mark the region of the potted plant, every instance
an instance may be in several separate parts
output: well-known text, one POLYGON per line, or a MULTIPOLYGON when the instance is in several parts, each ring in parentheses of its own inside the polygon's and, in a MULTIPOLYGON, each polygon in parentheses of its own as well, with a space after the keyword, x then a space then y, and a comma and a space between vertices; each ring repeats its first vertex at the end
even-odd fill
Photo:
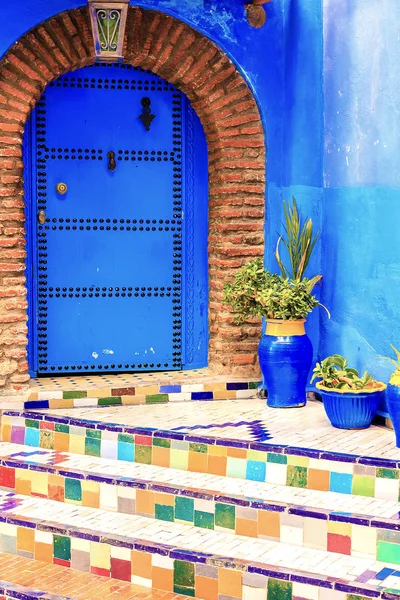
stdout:
POLYGON ((308 279, 304 276, 319 234, 313 235, 312 219, 302 222, 295 199, 292 197, 292 205, 283 202, 285 235, 278 238, 275 255, 282 275, 266 272, 261 258, 253 260, 236 271, 233 283, 224 285, 224 301, 236 314, 235 320, 242 323, 253 317, 262 317, 266 319, 266 330, 259 343, 259 360, 267 393, 267 406, 282 408, 302 406, 306 404, 306 384, 312 361, 312 344, 305 331, 305 319, 316 306, 322 306, 312 291, 316 283, 321 279, 321 274, 308 279), (289 260, 289 268, 285 267, 279 252, 281 241, 285 247, 289 260))
POLYGON ((267 322, 266 333, 262 336, 259 346, 259 361, 268 394, 267 405, 280 408, 302 406, 306 403, 306 384, 312 360, 312 346, 304 327, 306 317, 320 303, 311 292, 311 283, 309 279, 293 280, 266 271, 260 257, 238 269, 234 276, 234 282, 224 285, 224 303, 230 306, 236 314, 235 321, 242 323, 253 317, 264 317, 267 322))
POLYGON ((361 377, 357 370, 348 366, 347 358, 335 354, 324 359, 321 363, 317 363, 314 369, 311 383, 316 379, 320 379, 316 386, 321 394, 326 414, 332 425, 341 429, 363 429, 369 427, 377 411, 381 396, 386 387, 384 383, 376 381, 366 370, 361 377))
POLYGON ((389 359, 395 364, 395 370, 391 377, 387 388, 386 399, 388 409, 395 434, 396 440, 396 446, 400 448, 400 353, 392 344, 391 347, 395 353, 397 360, 389 359))

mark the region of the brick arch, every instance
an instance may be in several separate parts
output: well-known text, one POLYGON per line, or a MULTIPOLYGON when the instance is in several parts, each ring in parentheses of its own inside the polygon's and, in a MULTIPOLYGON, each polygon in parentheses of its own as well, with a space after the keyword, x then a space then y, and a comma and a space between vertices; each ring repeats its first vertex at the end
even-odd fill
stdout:
MULTIPOLYGON (((209 323, 210 329, 209 366, 219 373, 252 373, 257 369, 256 352, 260 327, 254 324, 238 327, 232 324, 232 316, 221 303, 223 285, 235 268, 254 257, 263 255, 263 233, 265 190, 265 143, 258 107, 245 81, 229 58, 210 40, 184 23, 160 12, 129 7, 125 43, 125 62, 151 70, 172 83, 186 94, 202 122, 208 142, 209 164, 209 323)), ((62 13, 31 30, 14 44, 0 63, 0 390, 4 393, 17 393, 29 379, 26 355, 27 318, 26 313, 24 213, 22 138, 25 124, 31 111, 49 82, 64 73, 92 64, 94 60, 93 44, 87 7, 62 13)))

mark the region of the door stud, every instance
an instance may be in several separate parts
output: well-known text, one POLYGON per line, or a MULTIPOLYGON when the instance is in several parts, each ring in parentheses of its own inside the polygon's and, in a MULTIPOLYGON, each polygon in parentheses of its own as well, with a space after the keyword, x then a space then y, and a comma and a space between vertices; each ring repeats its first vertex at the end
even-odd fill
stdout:
POLYGON ((107 154, 107 158, 109 159, 108 165, 108 169, 109 171, 113 171, 116 169, 115 152, 111 151, 110 150, 107 154))
POLYGON ((38 212, 38 220, 39 224, 43 225, 46 221, 46 215, 45 211, 42 210, 38 212))
POLYGON ((56 192, 61 195, 62 195, 66 194, 67 190, 68 189, 66 184, 62 182, 58 182, 56 186, 56 192))

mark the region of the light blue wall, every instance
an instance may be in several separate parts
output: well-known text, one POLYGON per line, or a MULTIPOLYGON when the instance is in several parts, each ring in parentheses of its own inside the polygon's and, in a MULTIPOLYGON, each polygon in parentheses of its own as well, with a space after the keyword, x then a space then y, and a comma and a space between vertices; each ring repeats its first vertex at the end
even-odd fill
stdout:
POLYGON ((378 355, 390 353, 389 342, 400 347, 400 321, 398 317, 400 301, 400 122, 400 38, 399 34, 400 4, 389 0, 324 0, 325 76, 325 185, 323 211, 324 228, 322 262, 324 274, 323 298, 332 310, 332 321, 323 325, 321 354, 337 352, 348 356, 359 368, 368 367, 379 376, 384 376, 392 367, 381 360, 378 355))

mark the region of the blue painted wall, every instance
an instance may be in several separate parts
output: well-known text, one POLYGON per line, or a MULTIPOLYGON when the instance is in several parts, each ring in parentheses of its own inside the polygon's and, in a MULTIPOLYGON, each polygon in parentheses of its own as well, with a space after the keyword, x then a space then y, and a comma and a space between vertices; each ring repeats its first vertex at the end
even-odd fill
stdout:
MULTIPOLYGON (((322 310, 316 310, 307 324, 317 356, 335 352, 346 354, 359 367, 368 366, 380 373, 389 367, 377 355, 388 352, 389 341, 400 346, 400 321, 395 318, 400 298, 400 244, 397 240, 397 225, 400 221, 400 94, 397 89, 400 76, 400 39, 398 33, 400 5, 392 0, 274 0, 266 6, 268 21, 262 29, 254 30, 247 24, 242 0, 142 0, 138 5, 163 11, 188 23, 212 39, 236 64, 253 90, 260 107, 268 146, 267 176, 266 265, 276 270, 273 252, 282 217, 281 200, 295 195, 305 214, 313 217, 317 229, 322 229, 322 238, 309 274, 319 271, 325 276, 319 293, 332 312, 331 322, 322 310)), ((14 0, 3 7, 3 21, 9 25, 0 31, 0 54, 29 29, 54 14, 83 4, 82 0, 14 0)))

